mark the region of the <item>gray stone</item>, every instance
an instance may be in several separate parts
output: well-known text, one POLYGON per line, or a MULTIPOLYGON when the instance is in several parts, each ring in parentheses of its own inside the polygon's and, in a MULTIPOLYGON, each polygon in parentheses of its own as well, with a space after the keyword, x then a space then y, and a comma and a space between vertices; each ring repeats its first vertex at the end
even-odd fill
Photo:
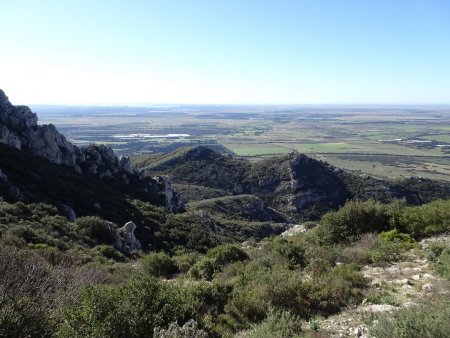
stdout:
POLYGON ((0 142, 6 144, 19 150, 21 149, 21 142, 19 138, 14 132, 10 131, 7 127, 3 126, 0 126, 0 142))
POLYGON ((134 222, 130 221, 129 221, 120 229, 119 230, 119 234, 121 235, 122 241, 122 251, 124 251, 128 253, 131 253, 142 250, 142 246, 138 239, 135 236, 134 232, 136 228, 136 224, 134 222))
POLYGON ((164 198, 165 203, 165 207, 167 211, 176 212, 184 209, 184 204, 179 193, 173 189, 172 189, 170 177, 166 176, 157 176, 153 178, 157 183, 159 189, 164 198))
POLYGON ((395 307, 391 305, 385 304, 374 304, 366 307, 364 307, 364 311, 369 312, 376 313, 385 312, 389 312, 395 310, 395 307))
POLYGON ((434 290, 434 286, 430 283, 423 285, 422 288, 423 293, 428 294, 432 292, 434 290))
POLYGON ((301 224, 297 224, 295 225, 294 225, 290 228, 282 233, 281 235, 285 237, 290 237, 300 233, 306 232, 308 230, 301 224))
POLYGON ((61 212, 68 220, 72 222, 76 220, 77 217, 75 212, 70 206, 65 204, 61 204, 60 207, 61 212))
POLYGON ((119 169, 128 173, 132 175, 133 171, 131 160, 129 157, 125 156, 121 156, 119 160, 119 169))

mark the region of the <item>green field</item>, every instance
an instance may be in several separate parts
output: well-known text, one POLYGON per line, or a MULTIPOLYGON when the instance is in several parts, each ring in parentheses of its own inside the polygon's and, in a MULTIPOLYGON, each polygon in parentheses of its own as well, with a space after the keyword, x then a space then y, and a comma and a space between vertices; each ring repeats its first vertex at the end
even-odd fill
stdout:
POLYGON ((290 151, 286 148, 269 144, 222 144, 227 148, 234 152, 239 156, 247 157, 258 156, 276 155, 279 154, 287 153, 290 151))
POLYGON ((450 133, 446 134, 430 135, 428 135, 422 138, 429 140, 432 140, 440 142, 450 143, 450 133))

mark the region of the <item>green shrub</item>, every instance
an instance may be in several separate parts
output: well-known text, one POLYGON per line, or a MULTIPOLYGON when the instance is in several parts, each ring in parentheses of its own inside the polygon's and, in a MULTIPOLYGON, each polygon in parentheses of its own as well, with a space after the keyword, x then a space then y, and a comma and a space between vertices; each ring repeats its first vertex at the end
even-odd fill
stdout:
POLYGON ((352 201, 348 202, 341 208, 337 211, 327 213, 322 218, 320 224, 317 229, 320 240, 324 243, 330 243, 351 242, 359 239, 363 233, 378 232, 388 230, 393 226, 393 219, 394 209, 388 205, 385 205, 375 201, 370 200, 364 202, 352 201))
POLYGON ((226 313, 233 318, 239 323, 245 327, 249 323, 257 323, 266 318, 271 308, 275 310, 291 310, 296 314, 302 314, 304 311, 304 291, 301 275, 283 266, 276 266, 269 268, 256 263, 251 263, 235 283, 230 300, 226 306, 226 313))
POLYGON ((412 234, 414 236, 427 236, 429 235, 445 233, 450 231, 450 200, 437 200, 420 206, 404 208, 399 218, 399 226, 402 231, 412 234))
POLYGON ((272 241, 271 245, 271 249, 279 254, 288 260, 291 267, 301 267, 306 264, 305 253, 305 249, 301 246, 291 241, 289 241, 284 238, 278 236, 272 241))
POLYGON ((25 218, 32 216, 32 212, 28 206, 22 202, 18 202, 11 204, 12 203, 2 202, 0 205, 0 215, 6 215, 8 214, 25 218))
POLYGON ((17 299, 13 302, 9 302, 0 306, 0 337, 53 337, 53 333, 55 329, 55 324, 51 319, 51 315, 48 308, 40 302, 25 297, 17 299))
POLYGON ((389 231, 381 232, 379 235, 381 239, 385 241, 398 243, 402 244, 405 248, 406 249, 412 248, 416 242, 415 241, 409 234, 401 233, 396 229, 393 229, 389 231))
POLYGON ((305 256, 307 261, 310 262, 313 260, 320 260, 324 262, 326 266, 334 266, 341 254, 342 249, 341 245, 333 245, 307 245, 306 250, 305 256))
POLYGON ((344 263, 353 263, 361 265, 370 263, 371 261, 367 254, 371 250, 377 246, 380 241, 379 236, 373 233, 369 233, 362 236, 360 240, 343 249, 339 260, 344 263))
POLYGON ((88 237, 98 243, 110 244, 114 243, 115 239, 111 223, 104 220, 98 217, 94 216, 84 216, 76 219, 75 224, 76 228, 81 235, 88 237))
POLYGON ((373 247, 369 249, 366 253, 369 262, 376 263, 385 263, 394 261, 398 261, 402 256, 405 251, 411 249, 415 246, 415 242, 410 235, 401 233, 400 233, 395 229, 387 232, 383 232, 378 235, 379 240, 373 243, 373 247))
POLYGON ((435 243, 430 243, 426 249, 427 257, 427 258, 435 263, 445 249, 449 247, 449 244, 448 244, 444 242, 433 242, 435 243))
POLYGON ((225 244, 214 248, 209 250, 206 255, 191 268, 189 272, 190 276, 196 279, 203 279, 210 280, 213 278, 214 274, 222 270, 223 267, 234 262, 244 261, 249 258, 247 254, 241 249, 235 245, 225 244))
POLYGON ((434 266, 435 270, 441 275, 448 280, 450 280, 450 247, 447 247, 441 254, 434 266))
POLYGON ((216 266, 214 258, 204 257, 193 266, 192 267, 189 271, 189 275, 195 279, 201 279, 210 280, 214 277, 213 276, 216 271, 216 266))
POLYGON ((39 230, 29 225, 17 225, 15 226, 10 228, 8 232, 8 233, 14 237, 20 238, 24 240, 25 242, 30 243, 44 243, 48 240, 47 239, 39 230))
POLYGON ((379 292, 377 291, 372 291, 372 292, 366 295, 366 297, 367 301, 373 304, 386 304, 398 307, 400 305, 399 303, 392 294, 386 291, 379 292))
POLYGON ((442 276, 448 280, 450 280, 450 245, 447 243, 433 243, 428 246, 427 250, 427 254, 428 258, 433 262, 433 268, 442 276))
POLYGON ((239 334, 238 337, 243 338, 271 338, 275 337, 298 338, 302 337, 301 332, 302 332, 301 321, 299 317, 294 315, 288 311, 281 311, 277 312, 271 309, 266 319, 260 323, 255 325, 251 330, 246 331, 239 334))
POLYGON ((184 273, 188 272, 191 267, 199 260, 200 256, 200 254, 195 252, 186 252, 188 253, 184 253, 178 254, 172 257, 173 262, 174 262, 180 272, 184 273))
POLYGON ((129 338, 150 336, 155 327, 166 327, 174 321, 185 322, 191 319, 199 319, 198 302, 184 289, 168 283, 160 282, 153 277, 135 276, 127 284, 119 286, 110 286, 90 287, 86 288, 77 301, 63 311, 63 320, 59 328, 58 337, 109 337, 114 338, 129 337, 129 338))
POLYGON ((99 245, 94 248, 100 253, 107 258, 109 258, 118 261, 125 261, 125 259, 126 259, 124 255, 113 247, 109 245, 104 245, 99 245))
POLYGON ((394 229, 393 230, 382 232, 378 235, 374 234, 369 234, 363 235, 359 241, 354 243, 350 246, 345 248, 342 252, 340 257, 340 261, 347 263, 365 264, 374 263, 385 263, 399 260, 403 256, 404 252, 415 247, 416 243, 410 235, 398 232, 398 230, 394 229))
POLYGON ((56 215, 58 216, 45 216, 41 218, 40 223, 42 224, 48 229, 52 231, 58 232, 56 233, 61 235, 69 233, 70 229, 69 223, 67 219, 64 217, 60 216, 56 215))
POLYGON ((235 245, 230 244, 221 245, 216 247, 212 249, 207 252, 206 257, 214 259, 215 264, 220 267, 233 262, 248 260, 248 256, 242 249, 235 245))
POLYGON ((386 314, 381 316, 378 321, 370 330, 371 335, 382 338, 386 337, 399 338, 425 338, 448 337, 450 330, 450 300, 444 297, 439 300, 433 300, 421 305, 402 308, 392 313, 386 314))
POLYGON ((357 271, 353 264, 337 266, 321 274, 314 276, 314 278, 304 283, 305 294, 303 299, 304 305, 304 311, 303 316, 308 318, 317 314, 328 315, 339 312, 341 307, 347 306, 350 304, 359 304, 363 298, 362 290, 367 286, 367 281, 362 274, 357 271))
POLYGON ((143 270, 148 274, 156 277, 167 276, 172 275, 178 272, 178 268, 170 257, 166 254, 162 252, 152 252, 143 257, 140 262, 143 270))

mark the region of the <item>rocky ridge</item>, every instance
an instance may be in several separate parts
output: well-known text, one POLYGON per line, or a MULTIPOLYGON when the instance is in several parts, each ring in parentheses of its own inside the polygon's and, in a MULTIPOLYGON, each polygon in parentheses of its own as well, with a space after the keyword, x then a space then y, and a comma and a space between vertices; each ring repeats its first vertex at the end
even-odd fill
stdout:
POLYGON ((0 141, 19 150, 28 149, 31 153, 45 158, 53 163, 66 165, 74 167, 76 171, 86 173, 97 174, 100 176, 108 176, 114 173, 122 172, 132 174, 131 162, 128 157, 117 158, 111 148, 103 146, 91 146, 79 148, 68 141, 65 136, 60 133, 53 124, 43 125, 38 125, 38 118, 36 114, 31 111, 29 107, 18 105, 12 105, 4 92, 0 88, 0 141), (102 171, 98 169, 103 166, 102 171))
POLYGON ((247 194, 256 196, 266 202, 268 206, 291 217, 298 222, 310 219, 317 219, 326 212, 336 209, 350 199, 366 200, 372 198, 386 203, 399 198, 406 198, 407 202, 414 205, 425 203, 437 198, 447 198, 450 194, 450 184, 424 179, 414 178, 402 181, 390 181, 377 179, 367 176, 360 176, 350 173, 324 162, 296 152, 272 157, 253 162, 222 155, 206 147, 198 147, 180 149, 172 153, 155 158, 133 159, 143 176, 169 175, 175 184, 182 185, 188 202, 199 200, 197 196, 189 195, 189 185, 193 191, 200 191, 199 187, 203 187, 202 194, 205 200, 219 195, 226 196, 247 194))
MULTIPOLYGON (((91 145, 84 147, 78 147, 69 142, 64 135, 60 133, 53 124, 43 125, 38 125, 38 117, 27 106, 13 105, 3 91, 0 88, 0 142, 21 151, 27 151, 34 155, 42 157, 55 164, 69 166, 78 174, 94 176, 103 179, 114 179, 119 180, 124 184, 128 184, 133 180, 139 180, 141 176, 132 167, 129 157, 117 157, 112 149, 103 145, 91 145)), ((158 190, 161 202, 168 211, 179 211, 183 209, 183 205, 180 195, 172 189, 170 181, 167 177, 156 177, 152 180, 146 179, 142 181, 141 188, 145 192, 158 190)), ((0 171, 2 180, 7 181, 8 173, 0 171)), ((20 197, 20 191, 15 196, 20 197)))

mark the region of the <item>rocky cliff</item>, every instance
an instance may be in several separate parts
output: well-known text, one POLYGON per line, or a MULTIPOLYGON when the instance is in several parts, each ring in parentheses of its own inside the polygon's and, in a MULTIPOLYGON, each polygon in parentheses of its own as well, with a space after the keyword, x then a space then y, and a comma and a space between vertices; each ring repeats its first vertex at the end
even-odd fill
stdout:
POLYGON ((33 154, 43 157, 56 164, 62 164, 74 167, 78 172, 86 172, 103 176, 109 176, 108 171, 112 171, 115 173, 122 171, 131 174, 132 171, 129 159, 125 158, 118 159, 111 148, 100 146, 90 146, 83 148, 79 148, 68 141, 56 128, 53 124, 43 125, 38 125, 38 117, 26 106, 13 106, 4 92, 0 88, 0 142, 7 144, 19 150, 23 149, 27 149, 33 154), (99 168, 104 169, 104 171, 99 170, 99 168))
MULTIPOLYGON (((12 105, 4 92, 0 88, 0 142, 19 150, 28 152, 32 154, 46 159, 55 164, 71 167, 77 174, 92 176, 102 179, 111 179, 118 180, 127 185, 132 182, 146 194, 154 194, 155 192, 159 195, 156 199, 170 211, 176 212, 184 208, 178 193, 173 190, 168 179, 164 177, 143 180, 136 171, 132 168, 130 159, 126 157, 118 158, 111 148, 101 145, 91 145, 79 148, 67 140, 56 128, 53 124, 39 125, 37 115, 31 111, 29 107, 12 105)), ((5 170, 5 175, 11 174, 5 170)))

